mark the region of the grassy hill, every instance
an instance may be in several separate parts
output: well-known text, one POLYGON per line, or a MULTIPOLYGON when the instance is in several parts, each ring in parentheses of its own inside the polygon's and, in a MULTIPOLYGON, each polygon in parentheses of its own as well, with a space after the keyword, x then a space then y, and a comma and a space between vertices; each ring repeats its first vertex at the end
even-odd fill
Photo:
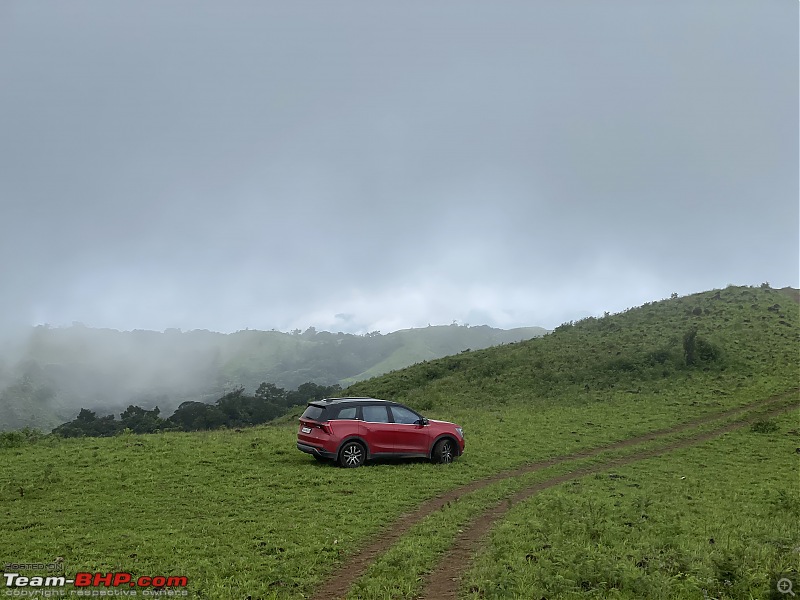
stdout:
MULTIPOLYGON (((432 360, 352 385, 346 392, 408 401, 432 418, 452 419, 464 426, 468 451, 450 466, 421 462, 381 463, 350 471, 320 464, 295 449, 296 413, 271 425, 242 430, 86 439, 30 438, 12 432, 0 436, 0 525, 13 562, 47 562, 61 556, 67 575, 80 571, 186 576, 189 598, 308 598, 339 566, 424 502, 457 487, 484 479, 485 484, 430 514, 376 561, 353 586, 348 598, 416 598, 426 574, 474 517, 529 485, 595 464, 595 475, 545 491, 511 510, 468 575, 462 597, 501 598, 526 593, 535 579, 538 597, 679 597, 767 597, 777 573, 795 568, 800 508, 796 496, 799 409, 684 450, 669 460, 656 458, 605 474, 601 462, 630 451, 622 447, 589 455, 582 452, 694 420, 777 394, 797 403, 799 310, 795 299, 774 289, 733 287, 655 302, 618 314, 566 324, 542 338, 432 360), (519 466, 576 454, 574 458, 543 465, 542 471, 507 475, 519 466)), ((664 441, 644 439, 637 447, 653 448, 664 441)))
POLYGON ((444 327, 430 327, 423 329, 402 330, 389 335, 399 340, 397 347, 385 358, 368 369, 353 377, 345 378, 339 382, 343 385, 350 384, 377 376, 387 372, 404 368, 415 363, 430 360, 460 352, 487 347, 496 346, 530 339, 544 335, 548 331, 537 327, 517 328, 509 330, 494 329, 487 326, 461 327, 452 325, 444 327), (443 330, 448 332, 447 336, 442 335, 443 330))
POLYGON ((482 406, 513 402, 596 402, 628 394, 674 401, 677 396, 710 391, 717 396, 727 396, 761 383, 774 390, 798 384, 800 355, 797 343, 799 308, 794 292, 734 286, 724 289, 653 302, 616 314, 564 324, 545 337, 498 348, 492 348, 431 361, 353 385, 346 392, 355 395, 370 395, 399 400, 424 408, 459 406, 482 406), (693 352, 687 364, 687 349, 693 352))

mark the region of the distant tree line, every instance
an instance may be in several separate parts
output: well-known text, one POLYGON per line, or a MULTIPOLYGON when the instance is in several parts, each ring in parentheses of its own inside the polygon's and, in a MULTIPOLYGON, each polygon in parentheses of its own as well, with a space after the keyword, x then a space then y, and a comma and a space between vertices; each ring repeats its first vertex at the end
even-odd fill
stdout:
POLYGON ((95 412, 82 408, 76 418, 53 429, 53 433, 65 437, 97 437, 112 436, 126 430, 135 433, 152 433, 162 431, 193 431, 217 429, 223 427, 234 428, 250 426, 268 422, 283 414, 293 406, 304 404, 312 400, 335 396, 341 389, 340 385, 324 386, 309 382, 301 385, 295 391, 288 391, 273 384, 264 382, 257 389, 253 395, 246 395, 244 387, 238 387, 211 404, 195 401, 182 402, 170 417, 163 419, 157 406, 150 410, 132 405, 120 414, 119 421, 112 415, 98 417, 95 412))

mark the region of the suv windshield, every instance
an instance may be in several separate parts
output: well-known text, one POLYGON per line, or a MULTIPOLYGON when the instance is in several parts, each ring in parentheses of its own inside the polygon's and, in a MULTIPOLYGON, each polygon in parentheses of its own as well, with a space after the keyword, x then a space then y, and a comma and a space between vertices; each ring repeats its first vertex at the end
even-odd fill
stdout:
POLYGON ((406 408, 401 406, 392 406, 391 409, 394 418, 394 422, 400 424, 416 424, 420 418, 417 414, 406 408))

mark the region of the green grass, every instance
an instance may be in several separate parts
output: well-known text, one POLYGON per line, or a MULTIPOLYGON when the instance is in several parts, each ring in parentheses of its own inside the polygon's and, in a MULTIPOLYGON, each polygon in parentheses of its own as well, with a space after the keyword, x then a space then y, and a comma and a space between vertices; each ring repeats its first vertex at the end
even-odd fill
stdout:
POLYGON ((744 428, 698 446, 584 478, 544 492, 513 508, 494 532, 463 585, 465 598, 680 598, 763 598, 778 595, 774 584, 783 573, 797 575, 800 564, 800 501, 798 497, 798 410, 770 420, 778 428, 766 434, 744 428))
MULTIPOLYGON (((630 399, 605 406, 544 407, 534 417, 520 418, 518 406, 504 406, 492 412, 466 409, 462 412, 469 435, 469 452, 452 465, 443 467, 422 462, 386 463, 350 471, 319 464, 293 448, 296 425, 194 434, 169 433, 156 435, 74 440, 48 438, 34 445, 0 450, 4 469, 0 479, 0 522, 8 548, 14 549, 7 561, 32 562, 63 556, 68 569, 94 571, 124 570, 139 574, 186 575, 195 597, 213 598, 237 596, 297 598, 312 591, 348 554, 357 550, 384 526, 436 493, 526 462, 606 443, 673 423, 684 415, 675 409, 653 412, 648 403, 630 399), (562 426, 572 421, 568 432, 562 426)), ((451 511, 455 523, 526 482, 527 478, 490 488, 462 504, 466 513, 451 511)), ((440 526, 437 543, 446 545, 453 523, 440 526)), ((429 566, 430 555, 414 558, 429 566)), ((417 533, 432 539, 430 528, 417 533)))
POLYGON ((294 427, 253 429, 244 433, 170 434, 89 440, 66 440, 1 452, 0 459, 8 466, 0 479, 0 526, 3 530, 8 562, 35 562, 63 555, 68 569, 96 571, 123 570, 143 574, 180 574, 188 576, 197 597, 222 598, 229 593, 292 596, 307 590, 365 535, 430 493, 431 489, 444 489, 459 477, 456 468, 435 479, 418 473, 432 470, 432 465, 382 465, 350 471, 317 464, 294 449, 294 427), (403 493, 385 497, 385 490, 402 489, 403 493))
MULTIPOLYGON (((378 559, 352 589, 349 598, 416 598, 420 592, 425 575, 433 569, 459 533, 469 522, 497 504, 509 501, 515 492, 551 478, 580 472, 589 469, 602 471, 613 470, 612 480, 619 477, 617 467, 607 465, 610 461, 623 460, 637 452, 645 451, 659 453, 673 443, 752 415, 758 416, 764 409, 754 410, 708 422, 678 433, 669 434, 631 447, 606 451, 590 458, 570 460, 538 471, 508 478, 473 492, 460 495, 457 501, 449 503, 440 510, 431 514, 416 526, 384 555, 378 559)), ((791 395, 781 403, 785 406, 797 400, 791 395)))

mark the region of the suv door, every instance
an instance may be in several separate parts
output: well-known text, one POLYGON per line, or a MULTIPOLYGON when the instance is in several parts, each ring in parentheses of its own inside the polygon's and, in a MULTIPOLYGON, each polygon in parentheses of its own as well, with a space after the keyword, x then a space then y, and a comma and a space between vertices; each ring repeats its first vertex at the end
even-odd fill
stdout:
POLYGON ((375 454, 381 454, 390 453, 394 452, 393 441, 394 436, 393 425, 390 420, 386 405, 363 405, 361 408, 363 421, 360 425, 364 438, 369 446, 370 453, 375 454))
POLYGON ((402 406, 391 406, 390 409, 393 417, 395 434, 394 439, 395 452, 403 454, 410 454, 427 455, 429 447, 430 436, 429 429, 419 423, 421 416, 407 408, 402 406))

